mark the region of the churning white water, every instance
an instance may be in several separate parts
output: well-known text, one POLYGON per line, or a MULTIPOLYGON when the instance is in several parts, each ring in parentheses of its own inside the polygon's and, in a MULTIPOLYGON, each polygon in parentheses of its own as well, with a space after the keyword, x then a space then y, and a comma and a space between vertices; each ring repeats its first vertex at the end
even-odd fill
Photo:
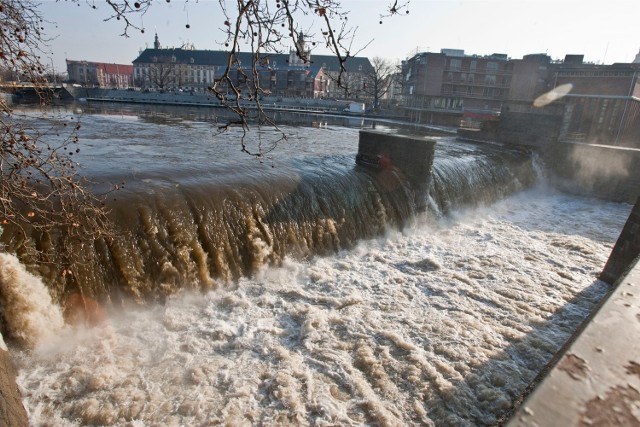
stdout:
POLYGON ((206 294, 180 294, 162 306, 111 312, 108 324, 88 330, 70 330, 42 339, 34 352, 15 353, 19 368, 19 384, 33 424, 51 426, 99 425, 128 426, 279 425, 481 425, 494 423, 509 407, 606 292, 608 286, 596 280, 629 212, 631 206, 573 197, 537 189, 515 195, 490 207, 457 214, 438 221, 423 219, 401 232, 389 232, 384 238, 363 242, 353 250, 304 262, 287 260, 281 268, 266 268, 255 278, 241 280, 234 289, 222 289, 206 294))

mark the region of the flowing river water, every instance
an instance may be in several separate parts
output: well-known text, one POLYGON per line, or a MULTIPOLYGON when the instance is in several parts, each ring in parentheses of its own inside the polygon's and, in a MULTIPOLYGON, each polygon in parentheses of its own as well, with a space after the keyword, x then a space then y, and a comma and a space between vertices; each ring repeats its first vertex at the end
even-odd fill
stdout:
MULTIPOLYGON (((13 325, 31 338, 33 350, 12 350, 19 369, 19 383, 32 424, 51 426, 98 425, 132 426, 275 425, 492 425, 502 418, 549 360, 608 291, 597 278, 632 206, 563 194, 549 187, 534 156, 524 150, 493 145, 475 146, 439 135, 426 211, 416 211, 405 182, 355 167, 359 127, 372 124, 332 118, 281 127, 289 137, 260 160, 239 152, 239 131, 217 134, 213 116, 203 109, 176 113, 170 109, 106 107, 93 110, 60 109, 46 119, 53 127, 82 116, 80 164, 99 188, 126 181, 126 190, 117 191, 109 206, 122 233, 118 241, 86 249, 86 263, 73 267, 74 285, 104 304, 107 320, 94 328, 63 325, 60 303, 70 290, 53 275, 33 267, 33 275, 11 254, 0 255, 3 289, 23 303, 9 314, 13 325)), ((247 135, 248 148, 268 148, 279 132, 262 128, 247 135)), ((33 116, 34 126, 42 126, 43 119, 33 116)))

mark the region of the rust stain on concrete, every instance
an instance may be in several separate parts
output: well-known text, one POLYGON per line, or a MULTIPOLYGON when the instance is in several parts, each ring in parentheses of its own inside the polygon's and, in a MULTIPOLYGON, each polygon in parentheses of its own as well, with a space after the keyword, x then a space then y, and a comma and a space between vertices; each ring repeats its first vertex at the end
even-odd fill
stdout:
POLYGON ((609 389, 605 397, 597 397, 587 402, 586 411, 582 415, 579 426, 603 427, 616 426, 640 426, 637 407, 640 400, 640 393, 630 386, 623 387, 618 385, 617 387, 609 389))
POLYGON ((640 377, 640 364, 634 361, 630 361, 628 366, 625 366, 626 370, 627 370, 627 374, 632 375, 636 375, 640 377))
POLYGON ((586 378, 588 374, 589 369, 585 360, 579 357, 574 354, 568 353, 563 359, 559 365, 558 369, 566 372, 569 376, 575 380, 581 380, 586 378))

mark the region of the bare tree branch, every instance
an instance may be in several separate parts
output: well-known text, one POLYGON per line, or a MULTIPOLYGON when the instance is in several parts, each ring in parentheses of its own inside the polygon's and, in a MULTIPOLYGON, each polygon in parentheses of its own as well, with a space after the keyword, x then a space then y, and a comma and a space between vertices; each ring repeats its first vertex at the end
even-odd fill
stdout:
MULTIPOLYGON (((48 130, 40 131, 29 125, 29 118, 17 115, 0 96, 0 223, 7 232, 15 229, 14 238, 24 238, 31 233, 49 234, 55 229, 65 230, 66 240, 93 243, 94 239, 110 237, 110 228, 102 198, 89 190, 90 184, 78 174, 77 164, 72 157, 80 151, 78 133, 81 126, 78 122, 52 124, 48 130)), ((43 34, 44 20, 38 11, 37 4, 29 0, 3 0, 0 4, 0 69, 9 70, 23 81, 31 84, 43 104, 51 99, 52 92, 44 77, 45 69, 40 60, 48 41, 43 34)), ((31 258, 43 263, 56 261, 67 265, 78 261, 69 246, 69 251, 54 257, 45 254, 46 250, 35 250, 31 258)))

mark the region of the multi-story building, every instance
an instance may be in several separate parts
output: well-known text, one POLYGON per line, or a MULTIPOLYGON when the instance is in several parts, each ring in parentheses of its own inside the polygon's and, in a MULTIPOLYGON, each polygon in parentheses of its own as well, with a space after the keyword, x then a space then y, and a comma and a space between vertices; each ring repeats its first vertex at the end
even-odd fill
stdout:
POLYGON ((432 123, 458 124, 461 115, 484 117, 499 114, 504 100, 508 97, 513 71, 513 62, 509 60, 505 54, 495 54, 487 56, 465 55, 464 50, 442 49, 440 53, 428 52, 418 52, 402 64, 403 84, 403 92, 405 96, 407 115, 413 120, 432 123))
POLYGON ((127 88, 133 86, 133 66, 124 64, 115 64, 85 61, 66 60, 67 66, 68 82, 76 84, 80 84, 86 86, 97 86, 107 88, 127 88))
MULTIPOLYGON (((229 53, 224 51, 198 50, 191 48, 161 48, 156 34, 154 48, 141 51, 139 56, 133 62, 135 84, 139 87, 158 90, 182 90, 198 92, 204 92, 218 81, 218 90, 230 91, 232 86, 238 89, 245 89, 252 85, 246 85, 257 77, 262 94, 311 98, 332 97, 339 98, 348 96, 342 90, 337 88, 336 81, 340 72, 340 62, 335 56, 323 55, 311 55, 310 50, 305 52, 307 61, 302 61, 292 49, 289 54, 267 53, 257 57, 251 53, 237 53, 230 58, 229 53), (232 64, 225 76, 229 59, 232 64)), ((347 59, 345 65, 346 70, 340 79, 358 88, 358 81, 363 81, 366 74, 372 72, 373 68, 367 58, 356 57, 347 59)))
MULTIPOLYGON (((548 123, 542 115, 561 117, 561 124, 556 133, 561 139, 640 147, 640 63, 604 65, 584 63, 582 55, 567 55, 563 61, 554 61, 546 54, 527 55, 520 59, 511 59, 502 54, 483 56, 467 55, 461 50, 443 49, 440 53, 417 52, 402 64, 402 73, 405 116, 415 121, 456 126, 465 121, 497 119, 499 115, 509 114, 510 122, 519 114, 531 123, 537 121, 548 123), (538 107, 534 101, 542 95, 552 90, 559 91, 563 96, 545 108, 538 107)), ((516 126, 522 129, 524 121, 516 126)))

